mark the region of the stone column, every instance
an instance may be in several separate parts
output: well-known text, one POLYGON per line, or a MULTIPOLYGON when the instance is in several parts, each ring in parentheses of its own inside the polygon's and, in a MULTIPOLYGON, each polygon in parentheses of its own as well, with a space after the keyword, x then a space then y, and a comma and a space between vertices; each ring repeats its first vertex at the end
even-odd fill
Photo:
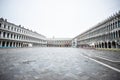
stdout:
POLYGON ((14 42, 12 42, 12 46, 10 47, 13 47, 14 42))
POLYGON ((3 31, 1 31, 1 35, 0 35, 2 39, 3 37, 3 31))
POLYGON ((119 48, 119 46, 116 42, 116 48, 119 48))
POLYGON ((16 41, 15 43, 15 47, 17 47, 16 41))
POLYGON ((12 34, 12 39, 14 39, 14 34, 12 34))
POLYGON ((5 38, 7 38, 7 33, 5 31, 5 38))
POLYGON ((7 43, 5 40, 5 44, 4 47, 6 47, 7 43))
POLYGON ((10 47, 10 41, 8 44, 8 47, 10 47))
POLYGON ((5 27, 4 26, 4 24, 1 24, 1 28, 5 27))
POLYGON ((9 33, 9 40, 11 36, 11 33, 9 33))
POLYGON ((119 22, 117 20, 117 27, 118 29, 119 22))

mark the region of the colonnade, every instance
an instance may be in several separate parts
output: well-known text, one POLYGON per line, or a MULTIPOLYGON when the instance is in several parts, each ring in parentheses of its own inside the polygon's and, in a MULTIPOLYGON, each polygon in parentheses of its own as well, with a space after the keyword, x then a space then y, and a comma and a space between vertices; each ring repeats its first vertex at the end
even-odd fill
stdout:
POLYGON ((114 41, 110 42, 104 42, 95 44, 95 48, 120 48, 120 44, 114 41))
POLYGON ((71 47, 72 43, 72 39, 67 39, 67 40, 63 38, 59 39, 53 39, 47 40, 47 47, 71 47))
POLYGON ((85 32, 81 34, 74 38, 77 39, 77 47, 84 47, 82 46, 86 47, 90 47, 101 48, 120 48, 120 12, 116 13, 116 14, 112 16, 100 23, 90 29, 85 32))
POLYGON ((19 25, 18 27, 17 25, 7 22, 7 20, 5 20, 2 18, 0 18, 0 47, 26 47, 39 46, 43 46, 47 45, 47 43, 45 38, 46 37, 42 35, 32 31, 24 28, 19 25))

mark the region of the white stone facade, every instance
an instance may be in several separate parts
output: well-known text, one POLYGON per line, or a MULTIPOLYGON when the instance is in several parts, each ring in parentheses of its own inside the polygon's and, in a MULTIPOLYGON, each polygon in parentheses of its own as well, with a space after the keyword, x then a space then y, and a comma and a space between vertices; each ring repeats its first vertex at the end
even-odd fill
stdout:
POLYGON ((47 39, 47 46, 50 47, 71 47, 72 43, 72 39, 70 38, 49 38, 51 39, 47 39))
POLYGON ((4 18, 0 18, 0 47, 28 47, 41 46, 45 46, 47 45, 46 38, 46 37, 42 35, 32 31, 24 28, 23 26, 22 28, 20 24, 19 26, 9 22, 7 22, 7 20, 2 19, 4 18))
POLYGON ((73 39, 73 41, 76 37, 77 41, 77 47, 88 47, 103 48, 120 48, 120 10, 119 12, 110 17, 102 22, 98 24, 92 28, 77 36, 73 39))

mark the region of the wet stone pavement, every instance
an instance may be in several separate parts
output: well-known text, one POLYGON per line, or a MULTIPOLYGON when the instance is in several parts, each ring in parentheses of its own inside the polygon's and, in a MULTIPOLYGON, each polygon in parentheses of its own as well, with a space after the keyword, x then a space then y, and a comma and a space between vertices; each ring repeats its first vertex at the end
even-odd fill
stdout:
MULTIPOLYGON (((108 55, 109 51, 103 51, 89 50, 77 48, 18 48, 16 49, 0 49, 0 80, 120 80, 120 73, 104 66, 96 62, 84 57, 82 54, 94 55, 96 53, 101 53, 100 55, 104 53, 108 55)), ((119 56, 119 52, 116 52, 117 55, 115 56, 119 56)), ((113 54, 111 54, 111 58, 113 56, 114 58, 113 54)), ((109 54, 108 58, 110 56, 109 54)), ((103 54, 102 56, 104 56, 103 54)), ((119 58, 118 59, 119 61, 119 58)))

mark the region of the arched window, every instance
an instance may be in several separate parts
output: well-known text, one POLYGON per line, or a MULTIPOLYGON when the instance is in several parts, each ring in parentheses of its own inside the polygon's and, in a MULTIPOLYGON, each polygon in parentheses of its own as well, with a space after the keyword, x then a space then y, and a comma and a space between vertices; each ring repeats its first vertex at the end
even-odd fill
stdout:
POLYGON ((3 41, 2 46, 3 47, 5 47, 5 41, 3 41))
POLYGON ((7 42, 6 44, 7 48, 9 46, 9 42, 7 42))
POLYGON ((0 22, 0 26, 1 28, 1 24, 0 22))
POLYGON ((119 27, 117 26, 117 22, 115 22, 115 28, 119 27))
POLYGON ((9 38, 9 32, 7 35, 7 38, 9 38))
POLYGON ((4 28, 6 28, 6 24, 5 23, 4 28))
POLYGON ((10 42, 10 47, 12 47, 12 42, 10 42))
POLYGON ((6 32, 3 32, 3 36, 5 39, 5 36, 6 32))
POLYGON ((11 30, 13 30, 13 27, 11 27, 11 30))
POLYGON ((0 38, 1 36, 1 30, 0 32, 0 38))
POLYGON ((13 35, 14 34, 11 34, 11 39, 13 35))
POLYGON ((118 27, 120 27, 120 19, 118 22, 118 27))
POLYGON ((16 31, 16 28, 14 28, 14 31, 16 31))
POLYGON ((10 30, 10 26, 8 26, 8 30, 10 30))
POLYGON ((119 37, 120 39, 120 29, 118 32, 119 37))

